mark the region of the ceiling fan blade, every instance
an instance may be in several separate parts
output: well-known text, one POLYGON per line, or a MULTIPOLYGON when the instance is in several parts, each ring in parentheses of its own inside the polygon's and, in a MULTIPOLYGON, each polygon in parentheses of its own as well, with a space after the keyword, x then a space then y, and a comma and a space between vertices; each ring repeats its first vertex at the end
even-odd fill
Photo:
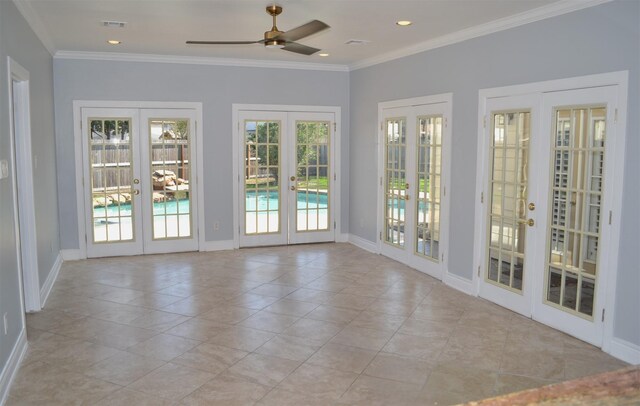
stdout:
POLYGON ((293 42, 287 42, 284 48, 281 48, 284 50, 300 54, 307 55, 311 55, 321 50, 319 49, 293 42))
POLYGON ((327 24, 318 20, 314 20, 310 22, 285 32, 277 37, 277 39, 282 39, 288 42, 292 41, 296 41, 302 38, 306 37, 324 30, 330 28, 327 24))
POLYGON ((186 44, 205 45, 235 45, 250 44, 263 43, 264 41, 265 40, 260 40, 258 41, 186 41, 186 44))

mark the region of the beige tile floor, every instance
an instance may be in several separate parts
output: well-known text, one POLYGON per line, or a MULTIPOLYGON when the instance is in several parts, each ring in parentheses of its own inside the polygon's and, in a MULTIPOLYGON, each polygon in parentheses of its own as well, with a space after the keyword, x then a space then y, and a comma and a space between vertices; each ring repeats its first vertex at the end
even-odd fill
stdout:
POLYGON ((44 311, 27 317, 29 349, 12 387, 8 404, 70 405, 75 404, 116 405, 375 405, 451 404, 483 398, 623 367, 623 363, 591 346, 483 300, 464 295, 431 278, 398 263, 347 244, 325 244, 275 248, 86 260, 65 263, 44 311))

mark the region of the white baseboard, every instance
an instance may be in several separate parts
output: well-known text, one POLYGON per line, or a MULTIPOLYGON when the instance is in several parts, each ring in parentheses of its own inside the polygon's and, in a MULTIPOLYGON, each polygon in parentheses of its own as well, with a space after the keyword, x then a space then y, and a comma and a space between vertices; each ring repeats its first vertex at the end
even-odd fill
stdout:
POLYGON ((234 240, 220 240, 218 241, 205 241, 200 247, 200 251, 213 251, 230 250, 234 249, 234 240))
POLYGON ((456 275, 449 272, 445 272, 442 279, 442 282, 451 287, 462 292, 475 297, 473 286, 473 282, 467 279, 456 275))
POLYGON ((609 350, 609 354, 619 359, 634 365, 640 364, 640 346, 629 342, 625 340, 613 337, 611 341, 609 350))
POLYGON ((378 253, 377 244, 374 242, 370 241, 358 236, 353 234, 349 234, 348 238, 348 242, 360 248, 372 253, 376 254, 378 253))
POLYGON ((80 249, 64 249, 60 251, 63 260, 66 261, 77 260, 86 259, 86 256, 82 255, 82 253, 80 249))
POLYGON ((52 267, 49 272, 48 276, 40 290, 40 300, 41 308, 44 308, 46 302, 57 278, 61 268, 63 262, 63 258, 62 253, 59 253, 52 267))
POLYGON ((27 349, 26 329, 23 328, 3 370, 0 375, 0 405, 4 404, 9 394, 9 389, 27 349))

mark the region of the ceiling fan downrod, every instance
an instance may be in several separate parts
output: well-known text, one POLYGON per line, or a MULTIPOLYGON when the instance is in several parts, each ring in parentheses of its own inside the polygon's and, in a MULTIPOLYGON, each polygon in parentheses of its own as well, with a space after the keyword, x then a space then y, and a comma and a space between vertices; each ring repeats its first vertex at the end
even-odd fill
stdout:
POLYGON ((267 48, 282 48, 286 45, 286 41, 277 39, 278 36, 282 34, 282 32, 278 30, 276 21, 278 15, 282 13, 282 7, 274 4, 266 7, 266 12, 273 17, 273 25, 271 30, 264 33, 264 43, 267 48))

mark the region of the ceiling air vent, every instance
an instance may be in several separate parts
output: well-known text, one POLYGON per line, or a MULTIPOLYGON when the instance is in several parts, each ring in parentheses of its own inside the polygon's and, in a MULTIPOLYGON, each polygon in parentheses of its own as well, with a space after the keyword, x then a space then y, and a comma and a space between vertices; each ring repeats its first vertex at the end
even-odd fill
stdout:
POLYGON ((125 28, 123 27, 127 24, 126 22, 114 21, 102 21, 102 25, 105 27, 114 28, 125 28))
POLYGON ((347 45, 365 45, 369 43, 371 41, 366 40, 352 39, 349 40, 344 43, 347 45))

